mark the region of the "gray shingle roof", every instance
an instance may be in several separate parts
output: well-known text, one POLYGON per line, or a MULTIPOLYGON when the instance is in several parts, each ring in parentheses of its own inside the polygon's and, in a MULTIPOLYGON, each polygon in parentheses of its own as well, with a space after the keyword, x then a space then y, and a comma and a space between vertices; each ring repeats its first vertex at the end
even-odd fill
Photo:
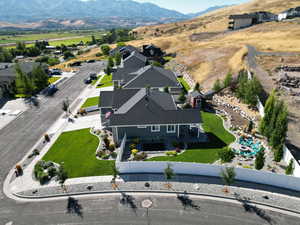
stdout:
POLYGON ((133 52, 132 52, 130 56, 126 58, 123 62, 123 67, 132 67, 139 68, 145 66, 147 61, 147 58, 141 54, 136 51, 135 51, 133 52))
POLYGON ((128 108, 127 107, 125 111, 121 106, 121 111, 117 110, 110 118, 110 126, 135 125, 158 124, 182 124, 201 123, 200 111, 193 109, 185 110, 177 109, 175 104, 171 95, 166 93, 152 90, 148 96, 145 91, 139 91, 134 101, 130 102, 132 104, 127 104, 128 108))
MULTIPOLYGON (((0 81, 12 81, 15 79, 16 75, 15 66, 17 64, 13 63, 0 63, 0 81)), ((24 63, 19 63, 21 70, 26 73, 30 73, 33 69, 36 66, 40 65, 40 63, 32 62, 22 62, 24 63)))
POLYGON ((136 77, 135 77, 126 84, 125 83, 124 88, 143 88, 147 86, 156 87, 167 87, 165 86, 172 87, 180 87, 180 83, 177 80, 175 74, 171 71, 163 68, 150 65, 145 67, 144 67, 137 71, 131 74, 136 74, 136 77))
POLYGON ((103 107, 116 108, 116 109, 120 107, 132 97, 140 90, 136 89, 116 89, 113 91, 104 91, 100 92, 100 99, 101 99, 99 107, 103 107))

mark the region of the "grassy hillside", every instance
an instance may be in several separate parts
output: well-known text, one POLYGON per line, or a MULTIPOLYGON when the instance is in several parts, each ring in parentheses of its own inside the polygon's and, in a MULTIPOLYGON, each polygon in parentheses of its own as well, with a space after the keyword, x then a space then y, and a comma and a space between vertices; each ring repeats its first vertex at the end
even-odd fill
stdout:
POLYGON ((161 47, 168 52, 178 52, 177 61, 186 65, 194 79, 202 83, 206 89, 211 87, 216 78, 223 78, 228 71, 236 72, 243 67, 243 58, 247 53, 246 44, 250 44, 256 46, 259 50, 266 51, 300 51, 300 20, 296 20, 285 22, 274 22, 257 25, 246 29, 232 32, 227 32, 228 20, 228 16, 232 14, 247 13, 257 11, 269 11, 274 13, 278 13, 292 7, 300 6, 299 0, 289 0, 285 1, 279 0, 255 0, 248 3, 219 10, 213 12, 192 20, 169 24, 155 26, 141 27, 135 30, 141 39, 130 43, 137 46, 151 42, 161 47))

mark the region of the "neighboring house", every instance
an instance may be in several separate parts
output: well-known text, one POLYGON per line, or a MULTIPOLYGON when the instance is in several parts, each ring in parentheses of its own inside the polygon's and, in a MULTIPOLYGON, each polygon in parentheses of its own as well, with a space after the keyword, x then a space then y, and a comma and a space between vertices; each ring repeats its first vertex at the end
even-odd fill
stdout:
POLYGON ((126 46, 118 47, 117 47, 111 50, 110 49, 109 55, 112 56, 114 56, 118 51, 121 54, 123 59, 124 59, 131 55, 132 52, 138 52, 139 54, 140 50, 139 49, 133 46, 129 45, 126 46))
MULTIPOLYGON (((16 76, 15 65, 17 64, 13 63, 0 63, 0 98, 4 97, 4 95, 9 95, 13 94, 14 83, 16 76)), ((21 70, 26 73, 30 73, 33 69, 35 66, 39 65, 39 63, 31 62, 22 62, 24 63, 19 63, 21 70)))
POLYGON ((122 60, 121 64, 117 69, 117 70, 113 72, 112 80, 113 80, 115 88, 116 87, 122 86, 122 84, 126 83, 134 77, 134 76, 131 75, 131 73, 135 72, 148 64, 147 58, 139 53, 135 51, 136 52, 132 52, 131 55, 124 60, 122 60))
POLYGON ((208 92, 204 94, 198 91, 193 91, 189 92, 188 97, 188 102, 192 107, 193 108, 202 108, 206 101, 211 100, 216 92, 212 90, 213 91, 208 91, 208 92))
POLYGON ((142 88, 149 86, 153 89, 162 89, 165 87, 169 87, 169 90, 174 94, 179 94, 182 88, 179 82, 177 81, 176 76, 172 71, 163 68, 150 65, 147 65, 147 58, 144 56, 134 51, 131 55, 122 62, 120 67, 113 73, 113 77, 112 79, 114 83, 114 87, 117 88, 121 87, 126 89, 131 88, 137 89, 142 88))
POLYGON ((300 7, 295 7, 297 8, 291 8, 283 12, 279 13, 278 18, 279 22, 280 21, 287 19, 290 19, 298 17, 300 17, 300 7))
POLYGON ((274 21, 278 20, 278 16, 275 14, 269 12, 263 11, 259 11, 261 12, 256 12, 248 14, 232 15, 228 18, 230 19, 228 28, 234 30, 245 28, 256 24, 274 21))
POLYGON ((254 20, 256 17, 255 15, 251 14, 242 14, 238 15, 230 15, 229 18, 229 29, 235 30, 248 27, 253 25, 254 21, 254 20))
POLYGON ((172 92, 172 94, 180 94, 182 87, 180 83, 176 78, 175 74, 171 71, 163 68, 150 65, 148 65, 131 74, 134 77, 126 83, 122 85, 122 88, 127 89, 129 89, 144 88, 148 86, 152 89, 160 89, 162 92, 165 87, 169 87, 169 92, 172 92))
POLYGON ((101 102, 99 106, 102 118, 103 118, 102 123, 107 128, 112 130, 115 142, 120 143, 125 135, 126 135, 128 139, 134 138, 138 138, 142 140, 162 140, 166 138, 178 138, 182 139, 191 137, 200 138, 205 136, 201 126, 202 122, 199 109, 185 109, 187 110, 178 109, 172 96, 167 93, 147 88, 143 88, 141 89, 122 89, 116 90, 111 93, 105 92, 100 93, 101 102))

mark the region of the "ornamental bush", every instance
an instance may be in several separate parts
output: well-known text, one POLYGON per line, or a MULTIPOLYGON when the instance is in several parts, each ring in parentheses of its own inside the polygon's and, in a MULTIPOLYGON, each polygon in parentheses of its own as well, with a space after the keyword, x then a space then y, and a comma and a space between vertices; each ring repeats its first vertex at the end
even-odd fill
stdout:
POLYGON ((218 151, 218 156, 221 160, 223 164, 224 163, 231 162, 235 156, 235 153, 229 148, 223 148, 219 153, 218 151))

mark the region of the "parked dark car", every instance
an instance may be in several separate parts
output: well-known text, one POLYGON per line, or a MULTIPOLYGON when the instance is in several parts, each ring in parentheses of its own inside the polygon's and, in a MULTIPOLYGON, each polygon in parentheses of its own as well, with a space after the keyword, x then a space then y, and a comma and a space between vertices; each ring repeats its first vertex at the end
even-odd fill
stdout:
POLYGON ((52 96, 58 91, 58 87, 57 89, 56 85, 51 84, 51 86, 50 84, 46 90, 46 95, 48 96, 52 96))
POLYGON ((73 67, 77 66, 81 66, 81 62, 79 61, 73 63, 71 63, 70 66, 73 67))
POLYGON ((59 69, 53 69, 49 71, 49 75, 53 76, 54 75, 62 75, 62 71, 59 69))
POLYGON ((95 73, 90 73, 89 76, 90 79, 95 80, 97 79, 97 74, 95 73))
POLYGON ((95 63, 95 60, 88 60, 85 62, 90 63, 95 63))
POLYGON ((87 84, 91 84, 92 83, 92 79, 90 77, 85 79, 84 78, 84 83, 87 84))

